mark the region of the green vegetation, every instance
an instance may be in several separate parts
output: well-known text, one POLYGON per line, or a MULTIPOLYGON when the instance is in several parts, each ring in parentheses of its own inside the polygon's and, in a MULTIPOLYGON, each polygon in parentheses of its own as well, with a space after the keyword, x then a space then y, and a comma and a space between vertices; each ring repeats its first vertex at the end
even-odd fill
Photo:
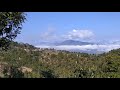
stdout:
POLYGON ((1 50, 0 53, 0 62, 3 64, 0 64, 0 77, 3 78, 119 78, 120 76, 120 49, 109 51, 111 52, 100 54, 100 55, 81 53, 71 52, 58 50, 50 49, 39 49, 34 47, 34 46, 27 44, 19 43, 15 42, 11 42, 9 49, 6 51, 1 50))
POLYGON ((17 34, 20 34, 20 30, 22 29, 22 23, 26 20, 25 13, 21 12, 0 12, 0 45, 1 49, 5 49, 5 51, 8 47, 10 42, 17 37, 17 34))
POLYGON ((34 46, 27 44, 12 42, 20 32, 22 23, 26 20, 25 15, 25 13, 21 12, 0 12, 0 78, 120 78, 120 49, 110 51, 110 52, 98 55, 93 54, 81 53, 71 52, 58 50, 50 49, 39 49, 34 47, 34 46), (7 47, 7 51, 6 49, 7 47))

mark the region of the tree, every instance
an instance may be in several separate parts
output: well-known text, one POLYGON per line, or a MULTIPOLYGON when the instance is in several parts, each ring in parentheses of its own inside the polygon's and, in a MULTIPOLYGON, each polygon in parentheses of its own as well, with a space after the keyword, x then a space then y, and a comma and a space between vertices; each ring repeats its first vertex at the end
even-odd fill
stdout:
POLYGON ((11 41, 17 37, 17 34, 20 34, 20 30, 22 29, 22 23, 26 20, 26 16, 25 18, 26 14, 23 12, 0 12, 0 48, 4 49, 8 48, 9 45, 11 41))

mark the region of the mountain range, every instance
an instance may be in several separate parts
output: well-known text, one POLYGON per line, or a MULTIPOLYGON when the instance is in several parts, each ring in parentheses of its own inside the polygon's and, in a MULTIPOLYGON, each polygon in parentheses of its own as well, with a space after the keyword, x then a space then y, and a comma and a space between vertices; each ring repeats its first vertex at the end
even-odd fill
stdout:
POLYGON ((72 40, 66 40, 64 41, 59 43, 55 43, 55 45, 93 45, 94 43, 85 42, 72 40))
POLYGON ((73 40, 67 40, 63 41, 51 42, 43 41, 45 42, 40 42, 39 45, 57 45, 55 46, 62 45, 91 45, 96 44, 91 42, 86 42, 73 40))
POLYGON ((53 42, 42 42, 37 46, 35 47, 42 48, 53 48, 59 50, 65 50, 73 52, 81 52, 95 54, 99 54, 110 51, 111 50, 120 48, 120 41, 117 40, 115 41, 110 40, 112 41, 106 41, 102 40, 104 41, 99 41, 95 43, 96 42, 86 42, 74 40, 64 40, 66 41, 63 41, 59 42, 61 41, 53 42))

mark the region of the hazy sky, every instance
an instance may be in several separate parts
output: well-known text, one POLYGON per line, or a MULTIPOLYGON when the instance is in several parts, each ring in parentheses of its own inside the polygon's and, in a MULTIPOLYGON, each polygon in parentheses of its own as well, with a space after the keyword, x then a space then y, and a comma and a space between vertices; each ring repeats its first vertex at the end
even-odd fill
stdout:
POLYGON ((107 39, 111 40, 112 39, 116 39, 120 40, 120 12, 26 12, 27 14, 27 21, 23 24, 23 28, 20 35, 15 39, 20 42, 24 42, 29 43, 35 45, 35 44, 39 44, 39 41, 54 41, 68 39, 87 40, 100 40, 107 39))

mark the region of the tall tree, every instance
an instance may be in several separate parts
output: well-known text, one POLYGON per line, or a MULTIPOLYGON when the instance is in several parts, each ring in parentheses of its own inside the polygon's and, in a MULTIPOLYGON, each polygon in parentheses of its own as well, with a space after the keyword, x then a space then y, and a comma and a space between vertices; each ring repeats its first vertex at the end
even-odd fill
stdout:
POLYGON ((26 19, 26 14, 23 12, 0 12, 0 48, 5 49, 9 46, 10 42, 17 37, 17 34, 20 34, 20 30, 22 29, 22 24, 26 19))

